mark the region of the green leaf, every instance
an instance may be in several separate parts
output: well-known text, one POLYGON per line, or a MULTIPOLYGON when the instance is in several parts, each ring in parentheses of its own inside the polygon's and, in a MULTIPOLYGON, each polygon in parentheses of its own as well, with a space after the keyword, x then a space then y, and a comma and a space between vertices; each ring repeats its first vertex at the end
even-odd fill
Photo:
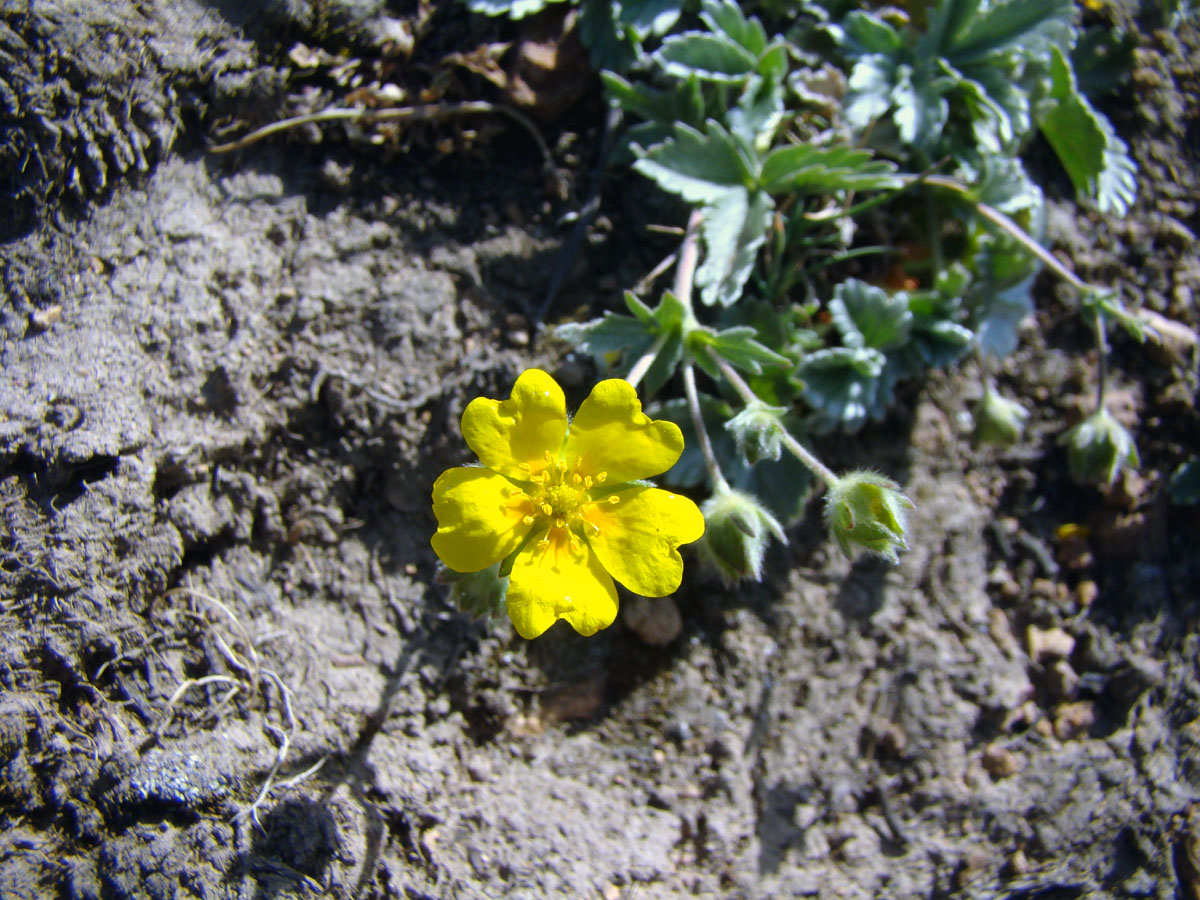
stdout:
POLYGON ((731 187, 740 187, 753 183, 753 174, 732 138, 717 122, 709 120, 706 135, 686 125, 676 125, 672 139, 650 150, 633 165, 636 170, 656 181, 663 189, 680 196, 691 203, 712 204, 726 197, 731 187))
POLYGON ((902 183, 895 173, 895 166, 887 161, 874 160, 872 150, 847 147, 818 148, 807 145, 791 145, 774 149, 764 160, 759 180, 763 189, 775 194, 787 192, 824 194, 838 190, 888 190, 901 188, 902 183))
POLYGON ((758 61, 758 57, 725 36, 701 32, 686 32, 665 39, 661 47, 654 55, 654 59, 663 66, 667 74, 681 78, 692 76, 708 81, 738 83, 753 74, 758 61))
POLYGON ((722 34, 743 48, 756 58, 763 53, 767 45, 766 33, 757 19, 746 19, 737 3, 726 0, 702 0, 701 18, 713 32, 722 34))
POLYGON ((720 379, 720 372, 702 349, 706 345, 710 347, 727 362, 735 368, 753 375, 761 374, 764 366, 769 367, 791 368, 793 364, 791 360, 771 350, 757 340, 758 332, 750 326, 737 326, 714 333, 703 329, 693 332, 695 346, 692 351, 696 362, 710 376, 720 379))
POLYGON ((782 88, 779 83, 766 81, 754 75, 734 107, 728 111, 726 118, 732 134, 757 151, 765 152, 769 147, 777 127, 783 116, 783 103, 782 88))
POLYGON ((632 30, 639 38, 664 35, 676 24, 683 9, 682 0, 622 0, 616 20, 622 25, 632 30))
MULTIPOLYGON (((702 125, 704 120, 704 105, 698 78, 689 78, 677 83, 672 90, 657 90, 644 84, 633 84, 614 72, 604 70, 600 75, 608 97, 622 109, 644 119, 670 124, 680 123, 696 126, 702 125)), ((643 146, 650 146, 648 142, 641 142, 643 146)))
POLYGON ((847 123, 857 131, 865 130, 872 122, 884 114, 892 106, 891 94, 895 84, 895 61, 882 54, 867 54, 856 61, 847 84, 847 89, 842 112, 847 123))
POLYGON ((869 348, 885 350, 899 346, 908 341, 912 326, 912 317, 907 296, 903 291, 890 295, 883 289, 855 279, 849 279, 837 285, 829 306, 829 311, 845 346, 851 348, 869 348))
POLYGON ((509 19, 518 20, 538 12, 552 3, 561 2, 561 0, 465 0, 466 5, 472 12, 489 16, 506 15, 509 19))
POLYGON ((901 65, 896 68, 896 84, 891 93, 891 99, 895 107, 893 118, 901 140, 906 144, 931 149, 940 137, 949 115, 949 103, 942 93, 942 85, 928 78, 924 67, 914 71, 909 65, 901 65))
POLYGON ((1039 126, 1059 158, 1078 192, 1094 198, 1100 211, 1124 216, 1136 196, 1135 165, 1128 155, 1126 145, 1115 133, 1107 119, 1093 109, 1084 97, 1079 94, 1067 59, 1061 50, 1054 46, 1051 51, 1052 98, 1056 103, 1041 119, 1039 126))
POLYGON ((812 423, 815 430, 828 431, 840 425, 847 432, 856 430, 864 424, 868 415, 877 416, 881 414, 878 398, 881 388, 881 379, 886 359, 880 351, 869 348, 838 347, 812 353, 802 361, 798 372, 804 383, 804 397, 815 410, 812 423))
POLYGON ((1167 490, 1170 500, 1177 505, 1195 505, 1200 503, 1200 459, 1193 457, 1179 466, 1174 472, 1168 481, 1167 490))
POLYGON ((727 306, 737 301, 752 270, 759 248, 764 242, 774 206, 771 196, 758 190, 752 195, 743 188, 729 190, 705 207, 701 230, 704 246, 704 260, 696 274, 696 284, 701 289, 700 296, 704 304, 727 306))
POLYGON ((898 59, 903 48, 903 39, 899 32, 874 12, 852 11, 842 22, 845 38, 845 51, 853 58, 871 53, 880 54, 898 59))
MULTIPOLYGON (((941 55, 956 66, 962 66, 1006 50, 1018 49, 1025 53, 1037 55, 1044 54, 1049 46, 1069 47, 1072 33, 1073 0, 994 0, 986 5, 978 4, 978 9, 964 19, 941 47, 941 55)), ((962 4, 951 2, 955 6, 972 6, 976 3, 962 4)))
POLYGON ((982 0, 945 0, 929 13, 928 26, 917 45, 916 52, 917 57, 931 59, 939 56, 946 57, 956 35, 963 31, 966 27, 977 15, 982 0))
POLYGON ((648 328, 646 323, 627 316, 606 312, 602 317, 585 323, 565 323, 554 329, 557 336, 599 360, 603 360, 613 353, 625 353, 634 347, 649 347, 655 333, 648 328))
POLYGON ((578 22, 580 39, 589 52, 589 58, 594 69, 628 70, 642 55, 641 45, 635 32, 620 25, 614 17, 615 5, 608 3, 586 2, 581 5, 578 22))

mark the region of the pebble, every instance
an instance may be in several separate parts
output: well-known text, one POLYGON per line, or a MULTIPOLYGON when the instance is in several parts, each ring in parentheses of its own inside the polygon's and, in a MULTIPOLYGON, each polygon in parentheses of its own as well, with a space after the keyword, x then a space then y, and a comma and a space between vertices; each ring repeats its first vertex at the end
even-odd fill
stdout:
POLYGON ((1020 758, 1010 750, 997 744, 989 745, 984 751, 981 760, 984 769, 994 778, 1003 778, 1011 776, 1020 771, 1021 767, 1020 758))
POLYGON ((1030 658, 1039 663, 1049 660, 1064 659, 1069 657, 1075 646, 1075 640, 1071 635, 1061 628, 1041 629, 1036 626, 1031 625, 1027 627, 1026 636, 1027 646, 1030 658))

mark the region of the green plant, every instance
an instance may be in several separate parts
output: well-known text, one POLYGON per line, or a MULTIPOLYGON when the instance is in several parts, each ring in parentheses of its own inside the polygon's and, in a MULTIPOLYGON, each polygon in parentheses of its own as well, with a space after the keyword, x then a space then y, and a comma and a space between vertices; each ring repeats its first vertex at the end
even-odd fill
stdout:
MULTIPOLYGON (((979 440, 1006 445, 1018 439, 1026 411, 995 393, 991 367, 1017 346, 1017 325, 1032 310, 1031 281, 1043 265, 1070 283, 1095 330, 1100 356, 1097 420, 1105 418, 1107 323, 1114 319, 1138 335, 1138 320, 1124 309, 1117 292, 1088 286, 1039 245, 1046 207, 1020 156, 1036 133, 1044 136, 1083 200, 1106 214, 1123 215, 1135 198, 1135 169, 1123 143, 1079 86, 1111 87, 1124 43, 1081 34, 1069 0, 941 0, 865 11, 838 0, 762 3, 755 18, 730 0, 702 0, 697 7, 647 1, 604 5, 633 45, 618 69, 601 72, 606 92, 630 122, 620 152, 643 175, 693 209, 672 287, 652 306, 631 291, 624 294, 627 312, 560 327, 557 333, 656 398, 655 414, 679 423, 689 447, 665 479, 679 486, 708 485, 713 497, 704 509, 721 526, 705 550, 725 575, 759 576, 764 542, 799 514, 814 479, 827 487, 826 522, 840 547, 858 546, 892 559, 907 545, 904 511, 912 506, 892 481, 873 473, 836 474, 813 455, 800 438, 835 430, 854 431, 887 415, 899 382, 975 354, 987 385, 976 431, 979 440), (708 377, 702 394, 696 370, 708 377)), ((473 7, 516 14, 521 1, 468 0, 473 7)), ((1137 464, 1131 438, 1118 448, 1119 465, 1137 464)), ((593 0, 582 0, 580 16, 582 28, 593 0)))

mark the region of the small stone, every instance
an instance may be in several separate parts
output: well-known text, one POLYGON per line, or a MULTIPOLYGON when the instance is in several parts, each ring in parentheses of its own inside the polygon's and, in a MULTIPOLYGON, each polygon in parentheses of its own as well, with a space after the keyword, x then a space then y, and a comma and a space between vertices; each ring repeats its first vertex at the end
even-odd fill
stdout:
POLYGON ((984 768, 994 779, 1009 777, 1021 770, 1021 760, 1012 751, 998 744, 994 744, 989 746, 984 750, 981 761, 984 768))
POLYGON ((1047 669, 1045 675, 1046 686, 1049 693, 1057 699, 1064 700, 1071 700, 1077 692, 1080 680, 1079 676, 1065 659, 1061 659, 1052 663, 1047 669))
POLYGON ((620 900, 621 892, 619 887, 610 882, 604 885, 602 892, 604 900, 620 900))
POLYGON ((635 597, 622 606, 622 616, 625 623, 643 642, 651 646, 664 646, 674 641, 682 632, 682 618, 674 598, 669 596, 662 598, 635 597))
POLYGON ((30 313, 29 318, 30 328, 37 333, 45 332, 61 320, 63 309, 60 304, 55 304, 42 309, 37 309, 30 313))
POLYGON ((1002 875, 1010 878, 1026 874, 1031 870, 1031 866, 1025 854, 1022 849, 1018 848, 1009 856, 1001 873, 1002 875))
POLYGON ((1039 663, 1049 660, 1065 659, 1069 657, 1074 648, 1075 640, 1069 633, 1059 628, 1053 628, 1044 630, 1032 625, 1027 628, 1026 635, 1027 645, 1030 658, 1039 663))
POLYGON ((1095 722, 1096 717, 1094 704, 1089 700, 1062 704, 1055 710, 1054 734, 1059 740, 1066 741, 1087 733, 1095 722))
POLYGON ((1019 648, 1009 619, 1004 610, 993 607, 987 612, 989 634, 999 647, 1011 656, 1016 654, 1019 648))

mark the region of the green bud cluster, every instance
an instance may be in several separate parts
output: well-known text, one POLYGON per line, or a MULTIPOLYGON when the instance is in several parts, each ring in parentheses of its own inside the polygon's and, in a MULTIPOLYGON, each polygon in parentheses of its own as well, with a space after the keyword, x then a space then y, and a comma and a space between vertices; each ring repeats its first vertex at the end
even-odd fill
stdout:
POLYGON ((787 412, 786 408, 769 405, 756 399, 724 425, 733 437, 737 448, 748 464, 752 465, 762 460, 778 461, 781 455, 782 440, 787 432, 781 417, 787 412))
POLYGON ((765 551, 771 537, 787 544, 782 526, 753 496, 721 485, 701 507, 705 520, 705 534, 697 545, 700 558, 730 583, 746 578, 760 580, 765 551))
POLYGON ((916 506, 901 492, 899 484, 871 471, 857 471, 844 476, 830 486, 826 499, 825 520, 831 536, 847 555, 852 555, 854 547, 862 548, 895 564, 898 560, 898 551, 907 549, 906 514, 916 506))
POLYGON ((976 445, 993 445, 1001 447, 1010 447, 1019 440, 1030 413, 1023 406, 1015 401, 1004 398, 989 384, 983 397, 973 410, 974 427, 973 440, 976 445))
POLYGON ((1106 407, 1102 407, 1060 436, 1059 443, 1066 446, 1068 467, 1074 479, 1082 483, 1099 483, 1111 485, 1123 467, 1137 468, 1140 464, 1140 459, 1132 434, 1110 414, 1106 407))

